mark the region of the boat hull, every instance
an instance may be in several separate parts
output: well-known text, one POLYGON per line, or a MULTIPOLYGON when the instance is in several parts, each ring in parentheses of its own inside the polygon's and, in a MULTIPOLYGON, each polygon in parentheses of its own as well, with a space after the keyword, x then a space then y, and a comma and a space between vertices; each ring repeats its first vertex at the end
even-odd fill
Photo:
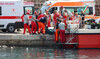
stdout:
POLYGON ((100 48, 100 33, 83 33, 85 34, 80 33, 82 34, 78 34, 78 48, 100 48))

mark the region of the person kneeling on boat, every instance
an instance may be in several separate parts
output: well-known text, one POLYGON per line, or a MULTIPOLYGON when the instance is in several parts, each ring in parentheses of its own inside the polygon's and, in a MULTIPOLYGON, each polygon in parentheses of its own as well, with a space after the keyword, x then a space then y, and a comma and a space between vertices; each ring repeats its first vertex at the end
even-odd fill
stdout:
POLYGON ((66 42, 65 35, 65 27, 64 20, 62 18, 61 21, 58 26, 60 33, 60 41, 61 43, 65 43, 66 42))

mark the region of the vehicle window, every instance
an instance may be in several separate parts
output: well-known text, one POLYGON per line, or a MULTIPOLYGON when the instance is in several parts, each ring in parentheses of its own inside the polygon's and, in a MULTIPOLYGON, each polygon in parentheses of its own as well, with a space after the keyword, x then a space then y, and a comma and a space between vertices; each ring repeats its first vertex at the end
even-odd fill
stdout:
POLYGON ((2 11, 0 6, 0 15, 2 15, 2 11))
MULTIPOLYGON (((90 7, 86 9, 88 10, 85 11, 85 14, 92 15, 93 13, 93 9, 94 8, 90 7)), ((84 8, 80 7, 82 8, 77 8, 78 14, 81 14, 81 10, 84 10, 84 8)))
POLYGON ((93 7, 89 7, 89 13, 90 15, 93 14, 93 7))
POLYGON ((30 14, 33 15, 34 13, 34 7, 24 7, 24 15, 26 15, 27 11, 30 10, 30 14))
POLYGON ((66 9, 71 12, 74 12, 75 9, 70 7, 63 7, 66 9))
POLYGON ((43 11, 41 12, 44 13, 46 9, 47 11, 50 6, 46 6, 44 5, 40 8, 42 9, 38 9, 43 11))
MULTIPOLYGON (((81 10, 84 10, 85 7, 63 7, 69 11, 76 13, 77 12, 79 14, 81 14, 81 10)), ((85 13, 85 14, 92 15, 93 15, 93 7, 88 7, 85 13)))
POLYGON ((53 13, 54 10, 57 10, 57 7, 53 7, 48 11, 51 13, 53 13))

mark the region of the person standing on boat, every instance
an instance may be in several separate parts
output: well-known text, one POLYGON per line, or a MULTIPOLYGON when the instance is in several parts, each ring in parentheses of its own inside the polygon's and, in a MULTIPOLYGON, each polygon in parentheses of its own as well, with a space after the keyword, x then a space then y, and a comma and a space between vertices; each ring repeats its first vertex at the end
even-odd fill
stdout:
POLYGON ((83 11, 84 10, 81 10, 81 14, 82 20, 82 28, 84 25, 85 17, 84 19, 85 15, 83 11))
POLYGON ((84 20, 85 15, 82 9, 81 12, 82 22, 84 22, 85 18, 84 20))
POLYGON ((62 18, 58 26, 59 27, 60 35, 60 42, 62 43, 66 42, 65 37, 65 24, 63 19, 62 18))
POLYGON ((77 14, 79 13, 75 13, 75 21, 78 22, 79 22, 80 18, 81 19, 80 15, 77 14))
POLYGON ((55 10, 54 13, 54 18, 53 16, 54 21, 53 21, 55 25, 56 25, 58 17, 59 19, 61 15, 56 11, 58 10, 55 10))
POLYGON ((64 12, 64 7, 62 6, 61 5, 59 13, 60 11, 61 15, 62 17, 64 12))
POLYGON ((58 43, 59 39, 58 41, 59 37, 59 32, 58 34, 59 30, 59 27, 58 26, 61 21, 58 19, 57 18, 57 23, 54 28, 55 32, 55 43, 58 43))
POLYGON ((68 17, 67 10, 64 10, 63 16, 64 22, 66 26, 65 29, 67 29, 67 20, 69 20, 68 17))
POLYGON ((75 20, 75 14, 76 13, 72 12, 73 15, 71 20, 75 20))
MULTIPOLYGON (((64 10, 65 14, 69 16, 69 20, 73 20, 72 19, 73 14, 69 11, 66 9, 64 10)), ((62 14, 62 16, 63 16, 63 15, 62 14)))
POLYGON ((54 18, 53 16, 54 21, 53 19, 55 33, 55 41, 57 44, 58 40, 58 36, 59 38, 58 33, 58 26, 59 22, 58 21, 61 15, 58 13, 57 14, 57 10, 55 10, 54 13, 54 18))

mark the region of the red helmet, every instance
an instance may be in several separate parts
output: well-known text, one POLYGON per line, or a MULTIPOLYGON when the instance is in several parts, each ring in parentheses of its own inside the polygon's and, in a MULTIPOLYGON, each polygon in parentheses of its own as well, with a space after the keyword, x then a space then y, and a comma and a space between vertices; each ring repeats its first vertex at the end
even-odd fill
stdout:
POLYGON ((36 14, 37 14, 36 10, 35 13, 36 14))
POLYGON ((26 14, 30 14, 30 9, 29 11, 28 9, 26 14))
POLYGON ((63 6, 60 7, 63 8, 63 6))

